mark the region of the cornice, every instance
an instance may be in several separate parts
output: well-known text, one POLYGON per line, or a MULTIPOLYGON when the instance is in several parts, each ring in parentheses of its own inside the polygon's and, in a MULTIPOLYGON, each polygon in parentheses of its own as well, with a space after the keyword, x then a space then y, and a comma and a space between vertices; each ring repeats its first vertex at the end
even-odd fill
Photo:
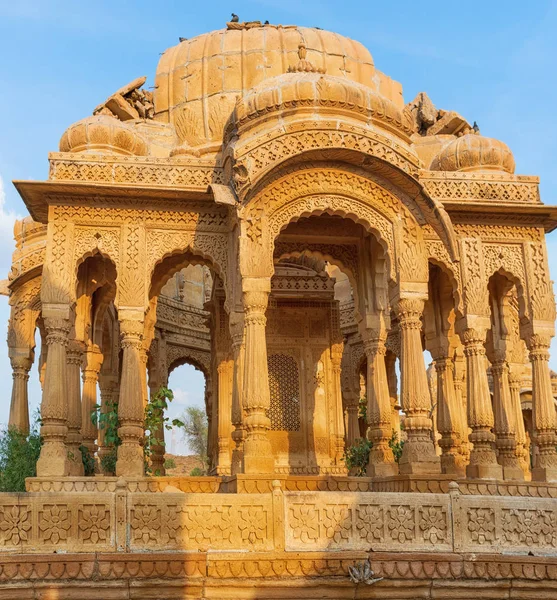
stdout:
POLYGON ((505 203, 481 202, 474 202, 444 201, 443 206, 449 214, 453 223, 491 223, 497 225, 507 225, 535 227, 543 228, 548 233, 557 228, 557 206, 505 203))

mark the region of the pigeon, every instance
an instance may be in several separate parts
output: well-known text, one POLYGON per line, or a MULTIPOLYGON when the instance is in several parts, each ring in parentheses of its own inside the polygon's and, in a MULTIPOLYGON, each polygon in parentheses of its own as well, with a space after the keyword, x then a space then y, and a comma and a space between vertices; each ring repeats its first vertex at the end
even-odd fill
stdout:
POLYGON ((476 121, 474 121, 472 129, 473 129, 474 133, 478 134, 480 130, 478 125, 476 121))
POLYGON ((270 24, 268 20, 267 19, 264 23, 264 25, 269 25, 270 24))
POLYGON ((187 38, 183 37, 179 37, 179 42, 182 42, 187 41, 187 38))
POLYGON ((231 17, 231 22, 235 23, 239 22, 239 18, 237 14, 231 13, 232 19, 231 17))

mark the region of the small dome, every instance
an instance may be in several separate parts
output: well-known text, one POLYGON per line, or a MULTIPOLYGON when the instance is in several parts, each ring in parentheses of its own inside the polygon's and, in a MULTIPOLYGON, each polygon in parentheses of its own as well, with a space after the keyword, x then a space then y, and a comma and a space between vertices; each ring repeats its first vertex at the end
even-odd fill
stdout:
POLYGON ((369 87, 356 82, 315 72, 291 72, 265 81, 249 91, 237 102, 235 112, 236 124, 239 128, 252 121, 276 111, 285 111, 307 107, 312 109, 333 107, 338 111, 346 111, 360 119, 377 121, 380 126, 408 135, 412 133, 412 123, 409 115, 401 110, 391 101, 369 87))
POLYGON ((115 118, 100 114, 80 120, 69 127, 62 136, 59 146, 61 152, 89 152, 139 156, 146 156, 149 150, 147 142, 134 128, 115 118))
POLYGON ((438 171, 460 171, 493 170, 514 173, 515 165, 512 153, 506 144, 498 140, 474 134, 468 134, 454 140, 446 146, 433 158, 430 169, 438 171))

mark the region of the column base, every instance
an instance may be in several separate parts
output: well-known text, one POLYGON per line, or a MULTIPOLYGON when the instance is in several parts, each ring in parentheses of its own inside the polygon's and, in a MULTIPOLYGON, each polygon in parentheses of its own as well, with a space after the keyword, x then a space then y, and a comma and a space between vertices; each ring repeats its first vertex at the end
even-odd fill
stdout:
POLYGON ((439 457, 437 460, 433 459, 428 461, 418 462, 411 462, 403 464, 399 464, 399 471, 401 475, 434 475, 441 474, 441 467, 439 457))
POLYGON ((503 480, 503 470, 501 466, 497 464, 490 464, 488 465, 468 465, 466 468, 466 477, 474 479, 490 479, 503 480))
POLYGON ((520 466, 503 466, 503 480, 509 480, 524 481, 525 477, 524 478, 524 473, 520 466))
POLYGON ((395 476, 399 474, 399 468, 397 462, 389 463, 368 464, 366 474, 369 477, 379 478, 395 476))
POLYGON ((274 473, 275 462, 273 457, 265 457, 251 456, 244 454, 244 474, 270 474, 274 473))
POLYGON ((67 457, 67 450, 63 442, 50 442, 46 441, 41 449, 40 455, 37 464, 37 476, 42 477, 65 477, 69 475, 70 469, 69 461, 67 457))
POLYGON ((531 480, 538 482, 557 482, 557 467, 534 467, 531 472, 531 480))

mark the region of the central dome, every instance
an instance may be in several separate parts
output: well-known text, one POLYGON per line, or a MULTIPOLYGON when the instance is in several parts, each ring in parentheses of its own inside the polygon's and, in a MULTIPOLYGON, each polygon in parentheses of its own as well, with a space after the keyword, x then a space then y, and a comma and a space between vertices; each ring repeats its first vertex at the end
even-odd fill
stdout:
POLYGON ((211 145, 221 141, 225 123, 231 114, 237 99, 265 80, 284 74, 298 63, 299 46, 302 42, 307 47, 307 60, 328 75, 344 78, 379 91, 380 83, 369 51, 360 43, 335 33, 306 27, 265 25, 251 28, 218 30, 184 41, 164 52, 157 68, 154 97, 155 119, 174 125, 181 143, 194 147, 211 145))

